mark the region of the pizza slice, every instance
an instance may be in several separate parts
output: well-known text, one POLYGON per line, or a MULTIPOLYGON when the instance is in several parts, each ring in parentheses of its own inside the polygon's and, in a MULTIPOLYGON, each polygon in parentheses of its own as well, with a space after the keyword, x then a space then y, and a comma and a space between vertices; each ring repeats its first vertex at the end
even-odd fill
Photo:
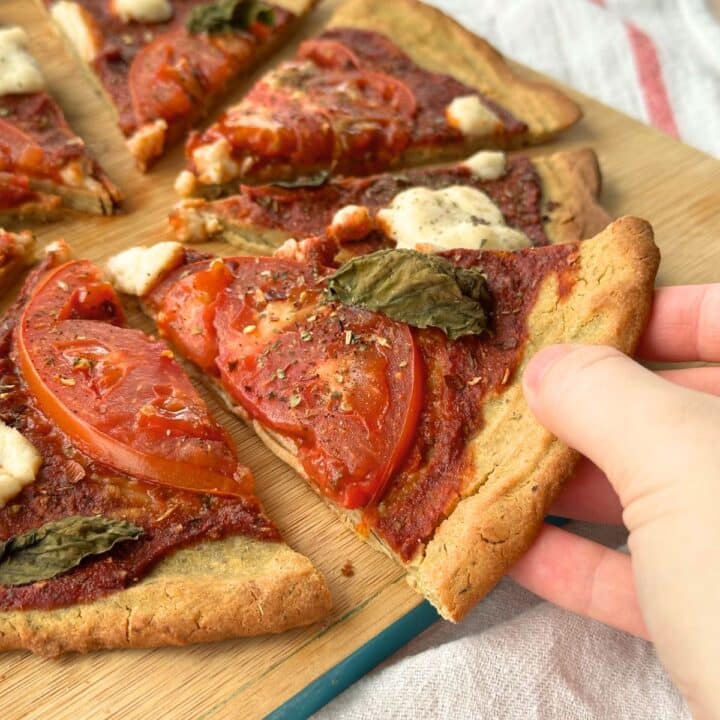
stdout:
POLYGON ((303 16, 311 10, 318 0, 277 0, 269 4, 258 0, 44 0, 54 20, 83 62, 87 65, 114 109, 128 148, 141 170, 145 171, 174 143, 184 137, 186 133, 223 95, 234 82, 243 77, 285 39, 303 16))
POLYGON ((20 27, 0 28, 0 222, 17 219, 49 219, 64 207, 95 214, 112 214, 122 198, 119 192, 88 152, 82 139, 75 134, 68 124, 60 107, 47 91, 41 70, 28 50, 28 37, 20 27))
MULTIPOLYGON (((241 248, 243 252, 268 253, 288 239, 328 234, 334 236, 346 254, 356 254, 383 246, 414 247, 418 238, 416 223, 402 218, 421 212, 427 215, 434 206, 436 215, 442 215, 444 226, 463 224, 468 247, 494 249, 575 241, 596 235, 611 219, 598 203, 601 178, 596 156, 591 150, 559 152, 548 156, 505 155, 502 151, 481 151, 457 164, 414 169, 359 178, 330 179, 318 186, 284 187, 279 185, 241 186, 239 194, 218 200, 188 199, 177 204, 168 219, 173 233, 180 242, 199 242, 219 238, 241 248)), ((445 239, 452 244, 458 240, 458 229, 445 239)), ((434 243, 443 241, 436 233, 434 243)))
POLYGON ((414 0, 349 0, 336 11, 324 33, 301 44, 294 59, 271 69, 238 105, 233 106, 205 131, 192 134, 186 146, 187 168, 179 177, 175 187, 182 195, 211 195, 236 188, 238 182, 253 183, 299 178, 317 182, 329 174, 366 175, 392 168, 460 158, 482 148, 510 148, 543 141, 578 121, 581 111, 571 100, 550 86, 519 78, 492 47, 437 10, 414 0))
POLYGON ((544 345, 563 342, 606 343, 631 353, 649 314, 659 256, 648 223, 630 216, 616 221, 593 239, 508 252, 455 249, 432 255, 406 249, 389 249, 358 257, 336 270, 308 252, 301 258, 244 256, 212 259, 187 249, 172 264, 153 266, 142 248, 112 258, 109 268, 117 287, 141 296, 143 306, 179 353, 196 364, 231 409, 248 421, 276 456, 291 465, 361 535, 393 557, 406 569, 410 583, 431 601, 444 617, 458 621, 499 579, 532 542, 555 495, 572 470, 577 456, 538 424, 524 401, 520 381, 526 362, 544 345), (149 282, 138 289, 132 265, 144 267, 149 282))
POLYGON ((33 263, 35 255, 35 237, 28 231, 13 233, 0 228, 0 293, 15 281, 19 279, 23 268, 33 263))
POLYGON ((188 644, 282 631, 317 621, 329 611, 330 597, 324 581, 310 561, 288 547, 254 495, 252 473, 238 461, 229 433, 216 421, 165 343, 126 326, 117 295, 92 262, 67 260, 67 246, 60 246, 30 275, 16 302, 0 323, 0 651, 23 648, 50 657, 67 651, 188 644))

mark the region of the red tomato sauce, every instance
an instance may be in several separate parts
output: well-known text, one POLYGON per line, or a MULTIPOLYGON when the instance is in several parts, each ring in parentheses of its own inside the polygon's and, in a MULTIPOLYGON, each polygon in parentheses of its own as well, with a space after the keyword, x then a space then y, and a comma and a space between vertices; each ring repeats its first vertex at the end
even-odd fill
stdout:
POLYGON ((41 268, 32 275, 17 302, 0 321, 0 419, 21 432, 40 452, 43 462, 36 479, 0 510, 0 539, 5 539, 70 515, 99 515, 126 519, 143 528, 144 532, 139 540, 120 544, 99 558, 89 559, 73 570, 49 580, 17 587, 0 586, 0 610, 50 609, 93 600, 138 582, 164 557, 181 548, 206 540, 218 540, 231 535, 243 535, 270 541, 280 541, 279 535, 253 496, 228 497, 181 490, 133 478, 96 461, 77 447, 67 434, 41 412, 16 363, 17 350, 15 337, 18 320, 30 298, 32 289, 42 276, 41 268))
POLYGON ((443 253, 444 257, 463 267, 477 267, 485 273, 494 302, 492 329, 490 333, 467 337, 451 342, 438 330, 418 330, 416 335, 426 370, 426 396, 414 444, 403 467, 394 475, 380 504, 367 512, 366 523, 408 562, 431 537, 438 525, 451 511, 460 498, 463 485, 471 469, 465 452, 467 440, 477 433, 483 426, 482 401, 512 380, 521 359, 528 333, 527 322, 542 281, 551 274, 557 274, 561 296, 565 296, 573 287, 577 269, 578 248, 576 244, 554 245, 539 252, 525 250, 512 253, 490 252, 482 253, 460 250, 443 253))

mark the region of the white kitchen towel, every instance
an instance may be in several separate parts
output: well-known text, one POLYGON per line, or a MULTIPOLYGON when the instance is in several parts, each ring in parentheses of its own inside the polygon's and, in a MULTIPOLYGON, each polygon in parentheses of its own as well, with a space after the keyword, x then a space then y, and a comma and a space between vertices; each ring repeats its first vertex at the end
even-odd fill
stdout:
MULTIPOLYGON (((691 718, 685 704, 659 662, 651 644, 545 603, 507 579, 458 626, 440 621, 374 671, 347 690, 317 714, 315 720, 346 719, 421 720, 473 718, 495 720, 683 720, 691 718)), ((509 56, 704 151, 720 156, 720 25, 709 4, 701 0, 430 0, 509 56)), ((578 531, 615 546, 623 540, 609 530, 576 525, 578 531)))

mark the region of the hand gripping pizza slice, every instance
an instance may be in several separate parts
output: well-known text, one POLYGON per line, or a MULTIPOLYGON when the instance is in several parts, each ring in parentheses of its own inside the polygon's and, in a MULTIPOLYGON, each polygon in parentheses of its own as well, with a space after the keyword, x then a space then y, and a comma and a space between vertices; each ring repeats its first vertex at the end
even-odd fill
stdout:
POLYGON ((414 0, 349 0, 337 10, 324 33, 301 44, 294 59, 271 69, 240 103, 227 110, 218 121, 203 132, 192 134, 186 146, 187 168, 179 177, 175 188, 183 195, 206 194, 235 189, 238 182, 254 183, 301 178, 318 181, 329 174, 365 175, 393 168, 464 157, 482 148, 511 148, 545 140, 578 121, 581 110, 563 94, 547 85, 520 79, 493 48, 437 10, 414 0))
POLYGON ((86 149, 84 142, 69 126, 60 107, 46 90, 42 73, 28 49, 28 37, 20 27, 0 28, 0 222, 18 218, 46 219, 56 214, 63 207, 96 214, 112 214, 122 196, 86 149))
POLYGON ((336 271, 320 264, 276 257, 233 257, 214 260, 188 249, 175 263, 152 267, 147 250, 137 249, 111 259, 110 270, 119 288, 138 294, 163 335, 187 358, 196 364, 232 409, 252 424, 261 439, 297 472, 362 535, 392 556, 407 570, 409 580, 446 618, 458 621, 530 545, 562 483, 571 473, 577 456, 538 424, 523 399, 520 381, 527 360, 545 345, 564 342, 607 343, 631 353, 648 317, 659 256, 648 223, 631 217, 619 219, 591 240, 507 252, 458 249, 430 255, 411 250, 390 249, 355 258, 336 271), (143 259, 148 282, 137 288, 130 267, 143 259))
MULTIPOLYGON (((414 247, 418 240, 416 215, 433 213, 425 222, 441 219, 445 228, 462 225, 467 248, 508 249, 585 239, 599 233, 611 219, 598 203, 601 178, 597 160, 592 150, 562 151, 548 156, 505 155, 502 151, 481 151, 459 163, 356 178, 330 179, 320 185, 285 187, 279 185, 241 186, 239 194, 218 200, 189 199, 179 202, 168 219, 175 237, 182 242, 196 242, 219 238, 239 247, 245 252, 267 254, 289 238, 302 238, 324 234, 334 237, 346 254, 358 254, 381 246, 414 247)), ((460 231, 457 227, 445 241, 453 247, 460 231)), ((436 232, 434 242, 443 243, 436 232)))
POLYGON ((254 495, 252 474, 238 460, 228 432, 216 421, 164 343, 124 325, 123 312, 113 288, 89 260, 67 261, 61 246, 29 277, 17 301, 1 321, 0 349, 0 650, 24 648, 45 655, 98 649, 188 644, 280 631, 317 621, 329 611, 330 599, 326 584, 309 560, 288 548, 254 495))
POLYGON ((273 3, 256 0, 42 0, 82 61, 89 67, 115 111, 128 148, 143 171, 152 165, 170 145, 178 141, 220 99, 233 83, 244 76, 284 40, 318 0, 277 0, 273 3))

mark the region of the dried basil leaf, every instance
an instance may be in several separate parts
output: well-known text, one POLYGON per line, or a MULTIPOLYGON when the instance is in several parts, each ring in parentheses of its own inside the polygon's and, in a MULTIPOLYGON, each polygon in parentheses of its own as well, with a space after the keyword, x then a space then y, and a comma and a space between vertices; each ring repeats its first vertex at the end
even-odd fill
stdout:
POLYGON ((272 183, 273 185, 287 189, 309 187, 319 187, 325 184, 329 178, 331 174, 329 170, 322 170, 312 175, 299 177, 294 180, 284 181, 276 181, 272 183))
POLYGON ((86 557, 107 552, 118 542, 137 539, 142 533, 142 529, 126 521, 110 519, 99 516, 71 516, 58 521, 49 522, 38 528, 0 542, 0 585, 14 586, 27 584, 54 577, 75 567, 86 557))
POLYGON ((206 32, 210 34, 216 34, 248 29, 253 22, 259 22, 269 26, 274 24, 274 11, 270 6, 259 0, 213 0, 215 1, 195 7, 189 15, 186 25, 190 33, 197 33, 206 32))
POLYGON ((429 326, 441 328, 451 340, 465 335, 482 333, 488 326, 488 310, 492 301, 484 275, 478 270, 457 267, 444 258, 404 249, 387 249, 354 258, 342 266, 327 279, 329 296, 345 304, 381 312, 393 319, 422 329, 429 326))

